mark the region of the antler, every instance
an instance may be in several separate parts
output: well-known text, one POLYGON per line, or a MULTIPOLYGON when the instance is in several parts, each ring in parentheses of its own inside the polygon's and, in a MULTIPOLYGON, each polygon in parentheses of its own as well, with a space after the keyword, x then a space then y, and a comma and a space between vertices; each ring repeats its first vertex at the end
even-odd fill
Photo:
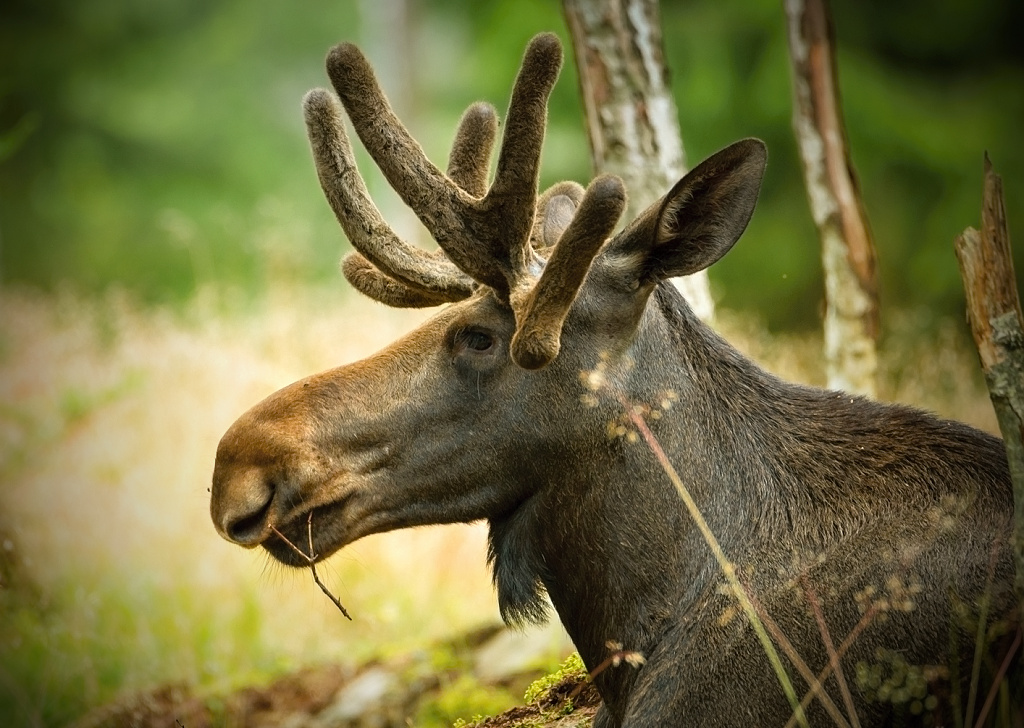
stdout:
POLYGON ((370 198, 356 165, 352 149, 343 125, 341 108, 337 100, 325 89, 313 89, 304 98, 304 109, 308 133, 322 189, 346 235, 359 253, 347 258, 343 269, 350 282, 365 293, 386 303, 409 306, 434 305, 467 297, 472 291, 473 281, 449 262, 435 257, 402 241, 389 227, 370 198), (371 264, 387 276, 424 299, 424 304, 396 300, 394 286, 383 296, 377 295, 383 283, 367 273, 371 264))
POLYGON ((625 192, 621 179, 612 175, 601 175, 590 183, 573 218, 558 240, 540 278, 519 306, 514 305, 517 315, 517 330, 511 345, 512 358, 521 366, 528 369, 540 368, 552 360, 559 352, 561 329, 570 307, 589 270, 592 261, 620 218, 626 202, 625 192))
POLYGON ((327 71, 358 136, 388 181, 429 230, 446 257, 422 251, 402 241, 391 231, 370 199, 357 170, 337 100, 325 89, 310 91, 304 103, 308 131, 321 185, 336 215, 356 251, 344 260, 343 271, 352 284, 371 297, 394 306, 428 306, 468 297, 478 282, 495 290, 516 311, 517 331, 512 348, 513 359, 526 368, 542 367, 557 354, 562 323, 594 257, 621 215, 626 195, 618 178, 600 177, 585 192, 575 183, 563 183, 545 195, 544 202, 552 213, 534 228, 540 153, 545 129, 547 101, 561 66, 561 46, 555 35, 545 32, 529 42, 512 94, 494 180, 488 190, 487 173, 498 122, 494 108, 481 102, 470 107, 460 121, 446 175, 433 165, 393 112, 363 54, 352 44, 341 44, 330 50, 327 71), (531 235, 538 249, 551 257, 546 266, 531 244, 531 235))

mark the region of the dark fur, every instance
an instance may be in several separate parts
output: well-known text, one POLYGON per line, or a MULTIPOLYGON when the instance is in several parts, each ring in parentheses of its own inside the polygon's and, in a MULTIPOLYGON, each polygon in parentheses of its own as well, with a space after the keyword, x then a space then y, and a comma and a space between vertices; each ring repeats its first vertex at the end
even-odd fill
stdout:
MULTIPOLYGON (((973 632, 954 612, 963 605, 974 615, 985 593, 991 600, 990 622, 1009 632, 1013 614, 1013 567, 1008 544, 1012 498, 1002 441, 972 428, 910 408, 786 383, 756 367, 695 318, 673 286, 661 284, 647 309, 632 375, 620 382, 633 401, 645 401, 670 387, 680 395, 677 405, 653 426, 661 442, 729 556, 738 565, 750 589, 816 674, 829 661, 803 589, 809 585, 822 605, 832 638, 837 645, 861 618, 857 593, 870 585, 882 599, 891 579, 921 586, 910 611, 891 609, 871 623, 842 662, 863 726, 922 720, 909 714, 910 700, 899 707, 866 700, 855 679, 857 663, 879 664, 876 649, 894 650, 911 666, 959 664, 960 680, 932 682, 928 690, 941 699, 931 717, 947 720, 966 703, 974 646, 973 632)), ((735 600, 720 593, 722 574, 666 477, 644 446, 595 441, 581 447, 594 447, 596 471, 569 457, 551 461, 550 489, 543 489, 512 516, 492 522, 490 551, 503 615, 515 624, 543 613, 538 584, 543 584, 589 668, 601 663, 611 639, 648 657, 640 671, 624 666, 604 672, 597 679, 607 710, 597 725, 782 725, 792 712, 755 636, 740 613, 720 625, 721 615, 735 613, 735 600)), ((989 648, 981 689, 985 693, 1010 640, 997 638, 989 648)), ((832 723, 815 702, 808 710, 813 725, 832 723)), ((843 706, 833 677, 825 685, 835 704, 843 706)), ((796 676, 798 694, 808 689, 796 676)))

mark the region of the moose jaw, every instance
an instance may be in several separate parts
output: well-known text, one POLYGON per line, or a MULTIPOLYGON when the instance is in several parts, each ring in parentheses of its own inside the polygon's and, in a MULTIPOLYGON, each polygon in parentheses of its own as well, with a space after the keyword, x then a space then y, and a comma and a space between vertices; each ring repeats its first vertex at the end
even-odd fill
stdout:
MULTIPOLYGON (((747 360, 697 318, 667 279, 705 269, 727 253, 750 221, 766 162, 765 146, 754 138, 737 142, 704 161, 622 231, 615 233, 626 195, 619 178, 599 175, 586 189, 566 181, 538 196, 538 170, 548 99, 562 61, 557 37, 541 33, 529 43, 513 90, 493 182, 488 186, 490 153, 497 133, 497 113, 484 102, 469 107, 458 127, 446 174, 434 167, 391 110, 364 56, 349 43, 331 49, 326 66, 337 96, 319 88, 306 95, 303 110, 323 192, 354 248, 342 265, 348 282, 375 300, 400 308, 445 305, 430 321, 367 359, 305 378, 269 396, 240 417, 220 441, 213 477, 211 515, 222 537, 297 567, 308 563, 281 539, 307 544, 319 560, 365 535, 411 526, 488 519, 489 553, 502 616, 511 624, 545 620, 547 595, 589 670, 606 660, 610 639, 646 656, 646 664, 604 670, 594 680, 604 701, 595 726, 784 724, 793 711, 749 623, 726 588, 717 562, 652 452, 637 441, 624 408, 638 408, 751 594, 814 670, 830 663, 810 604, 813 598, 837 639, 861 629, 841 664, 873 669, 928 665, 924 717, 858 683, 851 686, 861 725, 948 719, 967 693, 974 643, 959 621, 985 598, 992 624, 1014 613, 1010 539, 1011 488, 1002 441, 964 425, 905 407, 782 382, 747 360), (357 170, 343 121, 344 114, 388 181, 428 228, 441 250, 422 251, 400 240, 380 217, 357 170)), ((821 702, 841 702, 833 676, 806 712, 811 724, 832 723, 821 702)), ((987 648, 997 666, 1006 654, 1011 626, 987 648)), ((809 686, 795 677, 798 695, 809 686)))

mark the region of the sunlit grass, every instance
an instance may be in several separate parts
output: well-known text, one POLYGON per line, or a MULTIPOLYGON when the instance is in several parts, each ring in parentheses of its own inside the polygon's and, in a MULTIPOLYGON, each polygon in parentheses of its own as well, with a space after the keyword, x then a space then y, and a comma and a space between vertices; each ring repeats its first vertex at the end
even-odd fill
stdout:
POLYGON ((247 309, 199 300, 182 312, 142 310, 116 294, 102 300, 8 292, 0 295, 0 478, 0 541, 4 582, 0 597, 0 725, 57 724, 121 692, 175 679, 217 690, 304 663, 330 659, 359 660, 384 650, 399 650, 498 617, 484 563, 485 533, 480 526, 408 531, 364 539, 323 565, 322 576, 349 608, 356 622, 347 624, 302 571, 286 570, 257 551, 245 551, 220 540, 209 521, 207 492, 218 438, 241 412, 277 388, 304 375, 369 354, 415 324, 424 314, 398 312, 338 293, 281 294, 247 309))
MULTIPOLYGON (((175 311, 141 308, 116 292, 101 299, 11 291, 0 292, 0 687, 0 725, 60 725, 118 694, 170 681, 184 681, 210 693, 261 680, 297 666, 325 660, 355 661, 410 648, 498 617, 485 560, 485 533, 483 525, 418 529, 368 538, 347 548, 320 567, 322 577, 356 620, 347 623, 302 570, 285 570, 257 551, 245 551, 220 540, 209 521, 207 492, 218 438, 239 414, 272 391, 302 376, 367 355, 409 329, 430 312, 399 312, 350 295, 338 290, 305 290, 283 287, 254 304, 206 295, 175 311)), ((895 322, 883 353, 883 397, 914 403, 992 430, 996 427, 972 352, 953 324, 938 324, 922 337, 910 317, 895 322)), ((797 381, 821 383, 820 343, 814 336, 770 336, 746 318, 722 313, 719 324, 729 339, 774 371, 797 381)))

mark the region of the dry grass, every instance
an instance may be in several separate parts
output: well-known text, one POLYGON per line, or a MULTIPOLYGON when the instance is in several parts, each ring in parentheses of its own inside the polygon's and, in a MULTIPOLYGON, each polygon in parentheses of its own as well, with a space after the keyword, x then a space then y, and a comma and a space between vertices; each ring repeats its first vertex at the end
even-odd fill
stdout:
POLYGON ((216 446, 221 434, 241 412, 274 390, 302 376, 368 354, 415 325, 424 314, 393 311, 366 301, 323 291, 298 297, 281 293, 251 309, 226 316, 202 299, 182 313, 143 310, 116 294, 98 302, 67 294, 52 298, 25 292, 5 292, 0 297, 0 534, 4 558, 21 581, 34 581, 27 626, 12 617, 0 626, 0 724, 5 703, 46 702, 63 688, 89 702, 108 698, 111 692, 171 678, 213 684, 324 659, 359 659, 384 649, 397 649, 498 617, 484 561, 485 531, 481 525, 405 531, 364 539, 323 565, 321 575, 352 612, 356 622, 347 623, 302 571, 292 571, 272 563, 264 554, 235 548, 215 534, 208 515, 208 490, 216 446), (244 647, 218 644, 246 640, 244 647))
MULTIPOLYGON (((959 420, 994 434, 1000 433, 966 323, 952 320, 936 320, 924 313, 888 312, 884 322, 885 334, 880 345, 878 385, 879 398, 885 401, 900 402, 923 408, 941 416, 959 420)), ((724 311, 719 313, 717 328, 736 347, 770 371, 788 380, 825 387, 825 374, 820 335, 769 332, 749 315, 724 311)))
MULTIPOLYGON (((66 293, 52 297, 20 290, 0 292, 0 561, 6 594, 31 592, 31 598, 0 601, 6 624, 0 624, 0 714, 53 723, 118 691, 176 678, 210 686, 265 676, 300 663, 360 657, 405 647, 498 617, 485 562, 485 532, 482 525, 420 529, 370 537, 344 550, 322 566, 324 580, 355 616, 349 624, 311 582, 307 571, 286 571, 261 554, 233 547, 216 536, 208 517, 208 487, 218 438, 241 412, 277 388, 305 375, 370 354, 429 314, 395 311, 344 293, 284 289, 253 306, 225 305, 203 297, 177 312, 140 308, 116 293, 98 301, 66 293)), ((884 398, 904 400, 994 431, 995 423, 973 355, 956 326, 943 324, 927 337, 914 334, 914 320, 897 321, 883 356, 884 398)), ((787 378, 820 384, 820 344, 810 336, 770 336, 743 318, 722 315, 721 328, 741 348, 787 378)))

